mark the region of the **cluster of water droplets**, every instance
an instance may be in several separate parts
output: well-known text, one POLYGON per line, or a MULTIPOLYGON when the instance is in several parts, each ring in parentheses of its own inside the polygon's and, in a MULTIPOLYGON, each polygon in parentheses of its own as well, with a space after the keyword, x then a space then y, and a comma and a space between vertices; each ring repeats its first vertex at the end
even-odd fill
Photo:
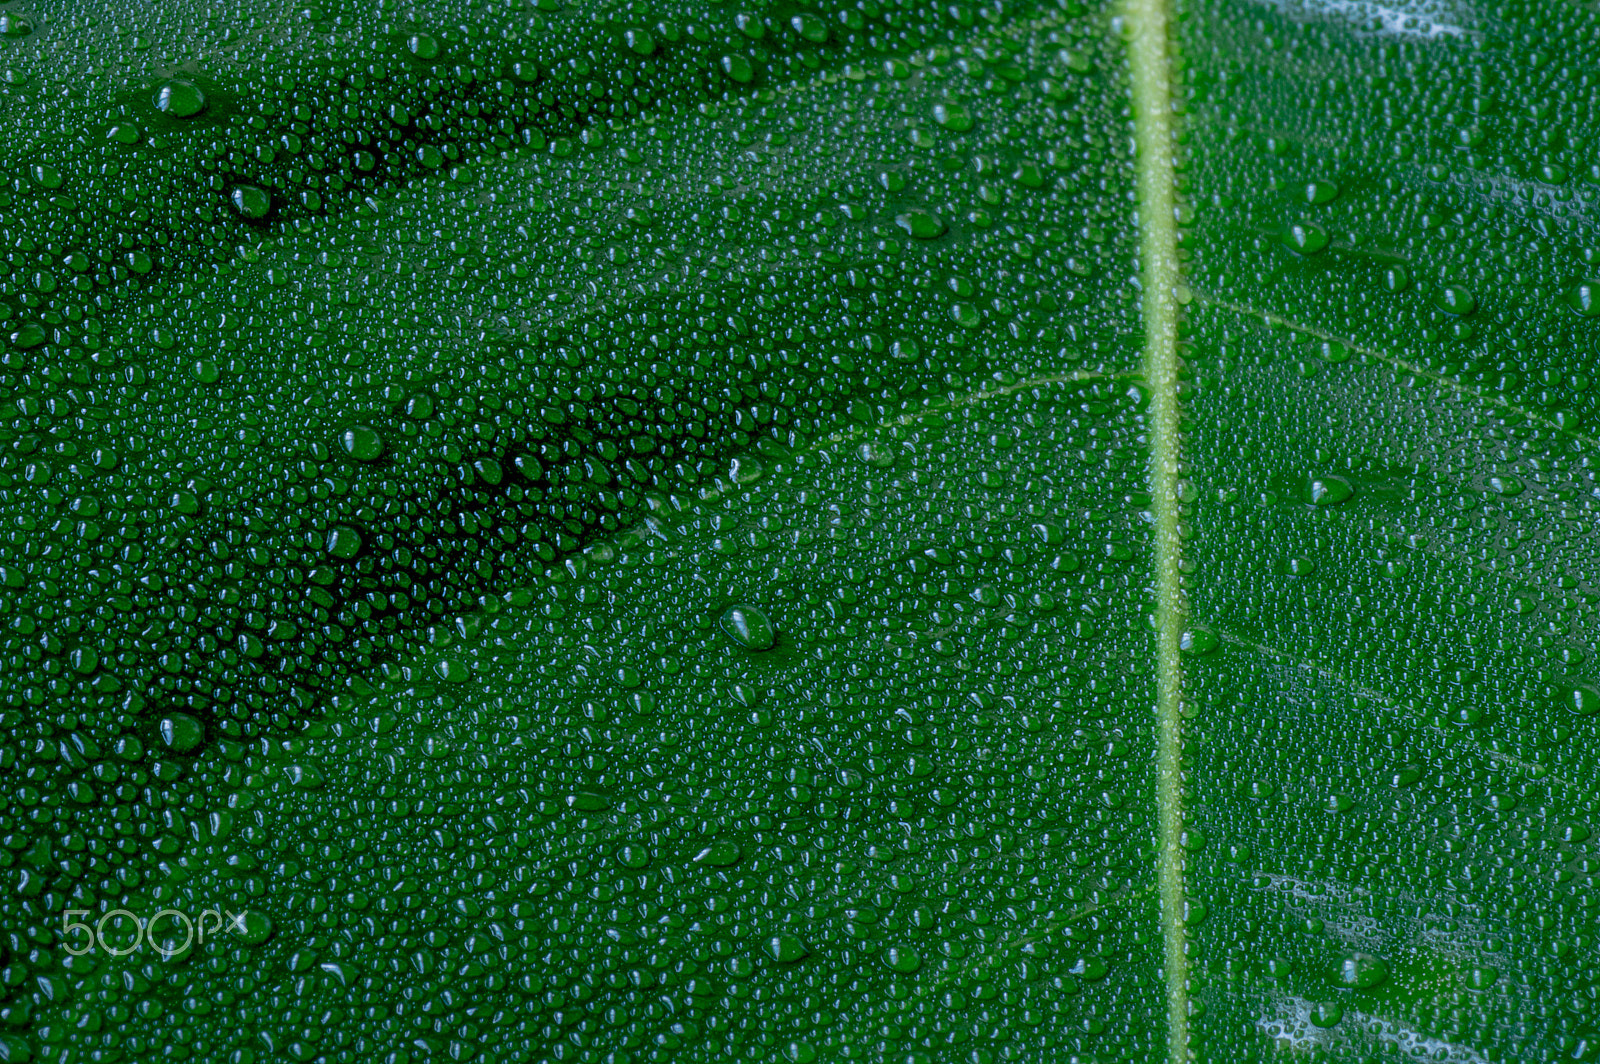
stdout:
POLYGON ((1121 930, 1104 906, 1149 926, 1142 665, 1140 393, 1128 391, 1140 333, 1121 45, 1081 6, 607 4, 578 10, 543 1, 493 8, 178 6, 153 17, 110 7, 1 19, 9 166, 4 213, 0 587, 6 616, 0 925, 0 1053, 12 1060, 829 1059, 1026 1059, 1044 1052, 1144 1054, 1159 1035, 1118 1018, 1155 1002, 1148 932, 1121 930), (241 927, 177 957, 67 953, 64 914, 243 911, 241 927), (1063 794, 1056 772, 1095 782, 1063 794))
POLYGON ((1591 876, 1600 864, 1592 833, 1597 723, 1595 521, 1592 269, 1594 76, 1542 42, 1596 37, 1593 15, 1524 4, 1379 16, 1354 31, 1348 19, 1202 4, 1186 42, 1191 266, 1186 297, 1194 522, 1187 587, 1193 623, 1210 633, 1211 649, 1185 666, 1192 693, 1189 884, 1211 913, 1192 933, 1199 1052, 1247 1039, 1325 1059, 1590 1060, 1600 1048, 1589 1010, 1561 1001, 1600 985, 1591 876))

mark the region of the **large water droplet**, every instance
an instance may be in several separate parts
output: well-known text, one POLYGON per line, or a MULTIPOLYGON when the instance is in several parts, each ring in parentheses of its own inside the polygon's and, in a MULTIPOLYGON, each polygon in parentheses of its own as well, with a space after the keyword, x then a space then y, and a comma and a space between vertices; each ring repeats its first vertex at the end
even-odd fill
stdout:
POLYGON ((339 441, 344 450, 353 458, 359 461, 371 461, 381 456, 384 446, 382 438, 373 428, 363 425, 355 425, 345 430, 340 436, 339 441))
POLYGON ((735 841, 718 839, 711 843, 694 856, 693 862, 715 867, 725 867, 737 864, 742 854, 741 848, 735 841))
POLYGON ((1476 306, 1475 296, 1466 288, 1456 285, 1441 285, 1433 291, 1432 300, 1438 308, 1452 314, 1463 316, 1472 313, 1476 306))
POLYGON ((1316 225, 1308 223, 1294 223, 1285 229, 1282 239, 1286 247, 1302 255, 1313 255, 1322 251, 1329 244, 1329 238, 1326 232, 1316 225))
POLYGON ((728 608, 722 615, 720 621, 723 631, 736 642, 747 649, 759 651, 769 649, 776 643, 776 630, 770 619, 759 609, 751 605, 737 604, 728 608))
POLYGON ((1584 281, 1567 291, 1564 302, 1576 313, 1585 317, 1592 317, 1600 315, 1600 282, 1584 281))
POLYGON ((1328 506, 1344 502, 1352 496, 1353 490, 1349 482, 1337 476, 1323 476, 1312 479, 1308 484, 1306 494, 1307 501, 1317 506, 1328 506))
POLYGON ((175 753, 188 753, 200 747, 204 737, 204 728, 196 718, 182 713, 174 713, 160 720, 158 728, 163 743, 175 753))
POLYGON ((949 230, 945 223, 935 215, 925 210, 915 209, 896 216, 896 223, 915 239, 924 240, 935 239, 949 230))
POLYGON ((1362 953, 1357 953, 1344 958, 1340 963, 1336 976, 1337 984, 1355 989, 1369 989, 1382 983, 1388 978, 1388 969, 1386 963, 1377 957, 1362 953))
POLYGON ((793 963, 802 959, 809 953, 808 947, 796 936, 787 932, 770 937, 765 944, 766 951, 778 963, 793 963))
POLYGON ((200 87, 189 81, 175 79, 164 82, 156 91, 153 102, 156 109, 174 118, 187 118, 198 114, 206 107, 206 96, 200 87))
POLYGON ((248 184, 235 186, 230 193, 230 202, 240 217, 252 221, 264 219, 271 210, 271 195, 260 187, 248 184))
POLYGON ((328 532, 325 543, 325 550, 336 557, 348 559, 353 557, 361 550, 362 538, 359 532, 349 526, 335 525, 328 532))

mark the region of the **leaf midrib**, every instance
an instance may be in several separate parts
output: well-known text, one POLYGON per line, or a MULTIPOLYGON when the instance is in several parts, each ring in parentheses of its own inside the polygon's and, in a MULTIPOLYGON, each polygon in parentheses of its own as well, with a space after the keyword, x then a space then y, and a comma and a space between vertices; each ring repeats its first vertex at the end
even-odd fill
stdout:
POLYGON ((1186 621, 1180 574, 1179 489, 1180 423, 1177 388, 1177 287, 1181 279, 1177 256, 1169 44, 1167 0, 1127 0, 1122 19, 1128 47, 1135 136, 1144 348, 1141 371, 1150 394, 1150 483, 1154 521, 1153 550, 1157 677, 1156 704, 1157 741, 1155 786, 1159 833, 1156 856, 1167 1010, 1167 1059, 1174 1064, 1189 1061, 1187 959, 1183 850, 1182 765, 1183 750, 1180 639, 1186 621))

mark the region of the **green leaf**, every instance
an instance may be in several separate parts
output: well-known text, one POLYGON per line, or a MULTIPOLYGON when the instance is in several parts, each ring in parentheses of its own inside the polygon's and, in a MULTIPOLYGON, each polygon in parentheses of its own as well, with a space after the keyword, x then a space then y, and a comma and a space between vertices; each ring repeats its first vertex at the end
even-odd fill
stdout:
POLYGON ((0 15, 7 142, 0 283, 0 623, 5 624, 0 829, 0 1060, 1149 1060, 1593 1060, 1596 686, 1592 362, 1592 12, 1527 6, 1384 9, 1226 3, 741 5, 277 5, 251 0, 234 10, 177 2, 154 14, 83 5, 0 15))

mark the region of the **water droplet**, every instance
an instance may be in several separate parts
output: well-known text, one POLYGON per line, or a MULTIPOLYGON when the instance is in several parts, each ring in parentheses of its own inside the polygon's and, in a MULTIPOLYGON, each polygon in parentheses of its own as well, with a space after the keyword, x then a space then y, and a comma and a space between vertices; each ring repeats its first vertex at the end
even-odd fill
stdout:
POLYGON ((437 38, 428 33, 419 33, 409 37, 406 42, 407 50, 416 58, 422 60, 434 60, 441 54, 441 45, 437 38))
POLYGON ((809 950, 799 937, 790 933, 780 933, 769 938, 765 944, 766 952, 778 963, 794 963, 808 955, 809 950))
POLYGON ((924 210, 916 209, 901 214, 896 217, 896 224, 913 237, 920 240, 931 240, 943 235, 948 229, 947 225, 935 215, 924 210))
POLYGON ((1388 979, 1388 969, 1386 963, 1377 957, 1362 953, 1355 953, 1341 960, 1336 975, 1336 980, 1339 985, 1356 989, 1368 989, 1379 985, 1388 979))
POLYGON ((693 857, 695 863, 716 867, 725 867, 735 865, 742 856, 741 846, 730 840, 715 840, 693 857))
POLYGON ((1307 486, 1305 496, 1307 501, 1316 506, 1327 506, 1339 504, 1349 499, 1353 493, 1353 488, 1344 478, 1333 476, 1324 476, 1311 479, 1307 486))
POLYGON ((922 966, 922 959, 918 951, 907 947, 891 946, 884 950, 882 955, 884 962, 891 970, 901 973, 911 973, 917 971, 922 966))
POLYGON ((1472 313, 1476 306, 1475 296, 1466 288, 1456 285, 1441 285, 1432 293, 1432 301, 1438 308, 1454 315, 1464 316, 1472 313))
POLYGON ((251 910, 243 913, 233 914, 234 919, 226 929, 237 935, 244 944, 253 946, 263 944, 271 938, 274 932, 274 926, 270 918, 263 914, 251 910))
POLYGON ((887 445, 874 441, 870 441, 860 445, 857 452, 860 459, 867 464, 876 468, 888 468, 894 464, 894 453, 887 445))
POLYGON ((1313 179, 1304 186, 1302 192, 1307 203, 1314 205, 1321 205, 1331 202, 1338 197, 1340 190, 1338 186, 1332 182, 1322 179, 1313 179))
POLYGON ((970 113, 963 105, 956 103, 944 103, 935 106, 933 112, 935 120, 941 125, 955 132, 963 132, 972 129, 974 121, 970 113))
POLYGON ((365 425, 355 425, 345 430, 339 437, 339 441, 344 450, 354 459, 365 462, 374 460, 382 455, 384 447, 383 440, 375 430, 365 425))
POLYGON ((758 608, 743 603, 731 606, 722 614, 720 621, 723 631, 738 644, 748 649, 758 651, 770 649, 776 642, 776 630, 769 618, 758 608))
POLYGON ((230 202, 239 216, 247 220, 254 221, 266 218, 271 209, 271 196, 266 190, 254 185, 243 184, 235 186, 230 193, 230 202))
POLYGON ((353 557, 361 550, 362 538, 359 532, 349 526, 335 525, 329 530, 325 542, 325 550, 336 557, 348 559, 353 557))
POLYGON ((1333 340, 1326 340, 1317 345, 1317 352, 1320 358, 1330 363, 1337 364, 1347 361, 1350 356, 1350 351, 1343 343, 1333 340))
POLYGON ((469 680, 471 676, 471 670, 463 663, 453 659, 440 659, 434 663, 434 671, 442 681, 453 683, 463 683, 469 680))
POLYGON ((1495 475, 1489 477, 1486 482, 1487 487, 1492 491, 1500 495, 1510 497, 1521 494, 1525 487, 1523 483, 1519 478, 1508 475, 1495 475))
POLYGON ((157 110, 175 118, 187 118, 199 114, 206 106, 206 97, 202 89, 190 81, 174 79, 162 83, 156 92, 153 101, 157 110))
POLYGON ((1314 255, 1322 251, 1329 244, 1329 236, 1320 227, 1308 222, 1300 222, 1288 226, 1283 233, 1282 241, 1290 250, 1302 255, 1314 255))
POLYGON ((636 870, 648 867, 652 860, 650 852, 647 847, 628 843, 618 848, 616 855, 617 861, 623 867, 636 870))
POLYGON ((1343 1008, 1336 1002, 1318 1002, 1311 1007, 1309 1018, 1311 1023, 1315 1026, 1321 1028, 1330 1028, 1336 1025, 1343 1019, 1343 1008))
POLYGON ((565 803, 568 808, 582 812, 593 812, 602 811, 610 808, 611 803, 609 797, 601 793, 585 791, 580 791, 566 796, 565 803))
POLYGON ((1584 281, 1568 291, 1566 295, 1566 303, 1576 313, 1585 317, 1592 317, 1600 315, 1600 282, 1584 281))
POLYGON ((730 464, 730 479, 737 484, 749 484, 759 479, 763 471, 763 466, 757 459, 747 456, 742 456, 733 459, 730 464))
POLYGON ((187 714, 175 713, 163 718, 159 723, 158 730, 163 743, 175 753, 188 753, 198 748, 204 739, 204 728, 197 719, 187 714))
POLYGON ((826 23, 816 15, 804 13, 793 16, 790 22, 792 29, 805 40, 815 43, 824 43, 828 37, 828 29, 826 23))

